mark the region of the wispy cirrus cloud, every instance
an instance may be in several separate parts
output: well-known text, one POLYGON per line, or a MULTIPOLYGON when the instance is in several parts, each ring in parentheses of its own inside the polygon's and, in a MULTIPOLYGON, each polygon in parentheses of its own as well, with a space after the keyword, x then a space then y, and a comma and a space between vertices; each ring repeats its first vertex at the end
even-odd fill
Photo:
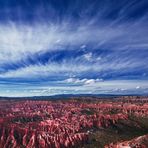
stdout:
MULTIPOLYGON (((148 27, 147 2, 144 0, 138 2, 134 0, 130 1, 123 1, 120 3, 105 1, 75 1, 61 2, 60 5, 47 0, 46 2, 37 0, 36 3, 32 2, 16 2, 12 5, 10 2, 0 5, 1 11, 4 17, 0 17, 0 84, 8 86, 8 82, 13 85, 17 82, 17 85, 21 85, 25 90, 29 83, 33 88, 29 90, 29 94, 49 94, 49 92, 54 94, 59 93, 70 93, 73 91, 76 93, 84 93, 89 91, 93 93, 102 92, 104 93, 109 92, 124 92, 122 93, 132 92, 136 89, 137 91, 142 92, 146 91, 146 86, 142 87, 142 83, 146 85, 143 80, 147 81, 148 77, 148 68, 147 64, 148 58, 148 27), (41 90, 32 86, 34 82, 43 86, 48 82, 48 86, 53 85, 58 88, 50 88, 51 91, 45 89, 41 90), (126 84, 119 85, 123 80, 127 80, 126 84), (29 11, 31 5, 32 11, 29 11), (117 84, 116 80, 120 80, 117 84), (88 86, 93 86, 92 88, 88 86)), ((28 92, 24 92, 21 94, 25 94, 28 92)))
MULTIPOLYGON (((62 26, 61 24, 56 25, 40 24, 32 26, 27 26, 23 24, 18 25, 13 23, 10 23, 6 25, 0 25, 0 55, 1 63, 5 61, 9 58, 9 60, 17 60, 34 53, 50 51, 55 50, 59 50, 67 48, 68 50, 76 48, 79 48, 83 46, 83 44, 88 45, 88 48, 97 49, 101 48, 102 49, 106 49, 106 48, 119 50, 124 49, 122 50, 143 49, 147 49, 148 45, 147 28, 145 22, 139 20, 139 23, 132 22, 123 24, 117 24, 110 26, 106 22, 100 26, 95 26, 94 24, 88 25, 81 24, 74 28, 73 24, 70 23, 62 26)), ((87 58, 91 55, 86 54, 87 58)))

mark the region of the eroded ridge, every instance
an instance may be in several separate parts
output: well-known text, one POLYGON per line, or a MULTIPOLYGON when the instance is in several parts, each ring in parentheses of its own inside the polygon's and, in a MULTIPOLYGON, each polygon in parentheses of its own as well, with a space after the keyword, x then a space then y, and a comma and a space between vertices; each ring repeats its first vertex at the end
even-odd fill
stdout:
MULTIPOLYGON (((73 99, 66 100, 48 101, 40 101, 28 100, 24 101, 6 100, 0 101, 0 148, 60 148, 83 147, 89 147, 89 143, 93 143, 90 137, 98 130, 106 130, 111 128, 116 127, 123 122, 127 121, 128 123, 131 119, 131 117, 142 118, 148 118, 148 104, 145 97, 138 100, 129 98, 127 99, 102 99, 77 99, 73 99)), ((115 147, 114 143, 112 143, 105 147, 115 147)), ((141 128, 139 124, 137 123, 136 127, 141 128)), ((129 141, 129 146, 133 143, 129 141)), ((100 147, 99 143, 95 144, 100 147)), ((147 140, 148 137, 144 136, 147 140)), ((117 146, 122 144, 118 143, 117 146)), ((128 142, 122 143, 124 144, 128 142)))

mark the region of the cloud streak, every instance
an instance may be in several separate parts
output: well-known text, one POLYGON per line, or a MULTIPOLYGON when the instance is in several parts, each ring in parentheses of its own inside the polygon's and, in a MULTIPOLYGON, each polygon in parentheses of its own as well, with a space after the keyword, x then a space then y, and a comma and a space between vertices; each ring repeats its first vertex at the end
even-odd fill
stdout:
MULTIPOLYGON (((112 3, 108 1, 98 1, 90 2, 89 0, 83 1, 64 1, 57 3, 50 1, 43 1, 37 0, 36 4, 32 1, 17 2, 13 4, 9 1, 0 5, 3 18, 0 16, 0 84, 4 85, 13 84, 21 85, 25 90, 27 85, 33 86, 34 83, 44 86, 47 81, 49 86, 53 84, 56 89, 51 88, 53 94, 60 93, 87 93, 89 88, 91 93, 99 93, 100 91, 104 93, 118 92, 128 93, 137 90, 137 92, 146 92, 146 86, 141 88, 141 83, 148 80, 148 68, 147 64, 148 58, 148 27, 147 2, 143 0, 139 2, 135 0, 129 1, 124 0, 119 4, 114 1, 112 3), (116 84, 117 79, 119 81, 127 81, 125 87, 118 87, 119 83, 116 84), (32 11, 27 11, 31 8, 32 6, 32 11), (132 87, 127 86, 132 83, 132 87), (99 85, 103 84, 103 88, 99 85), (80 89, 82 85, 84 89, 80 89), (94 86, 91 88, 88 86, 94 86)), ((32 90, 28 90, 30 94, 40 94, 37 87, 32 90)), ((41 90, 41 94, 49 94, 50 91, 41 90)), ((23 91, 23 88, 19 94, 23 94, 28 93, 23 91)), ((12 90, 7 92, 10 94, 12 90)))

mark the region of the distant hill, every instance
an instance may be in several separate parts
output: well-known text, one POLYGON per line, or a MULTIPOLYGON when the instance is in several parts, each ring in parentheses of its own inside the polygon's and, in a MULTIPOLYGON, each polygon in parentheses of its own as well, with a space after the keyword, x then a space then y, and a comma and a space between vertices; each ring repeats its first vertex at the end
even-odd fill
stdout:
POLYGON ((21 100, 20 99, 26 100, 30 99, 28 100, 45 100, 60 99, 69 99, 74 97, 75 98, 80 97, 78 98, 85 97, 100 98, 111 98, 123 96, 146 96, 148 95, 143 95, 135 94, 137 95, 133 94, 135 95, 131 94, 127 95, 126 93, 126 95, 120 94, 116 95, 115 93, 115 95, 111 94, 57 94, 59 95, 47 96, 39 96, 23 97, 2 97, 1 95, 0 100, 9 100, 7 99, 14 100, 12 99, 19 100, 17 99, 21 100))

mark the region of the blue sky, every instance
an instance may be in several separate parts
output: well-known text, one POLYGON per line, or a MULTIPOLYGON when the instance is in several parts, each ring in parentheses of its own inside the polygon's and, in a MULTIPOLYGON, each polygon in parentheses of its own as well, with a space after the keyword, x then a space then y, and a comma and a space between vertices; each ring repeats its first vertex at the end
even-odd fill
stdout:
POLYGON ((25 0, 21 1, 15 0, 0 0, 0 96, 28 96, 43 95, 66 94, 82 94, 86 93, 93 94, 148 94, 148 0, 121 0, 123 1, 115 0, 25 0))

